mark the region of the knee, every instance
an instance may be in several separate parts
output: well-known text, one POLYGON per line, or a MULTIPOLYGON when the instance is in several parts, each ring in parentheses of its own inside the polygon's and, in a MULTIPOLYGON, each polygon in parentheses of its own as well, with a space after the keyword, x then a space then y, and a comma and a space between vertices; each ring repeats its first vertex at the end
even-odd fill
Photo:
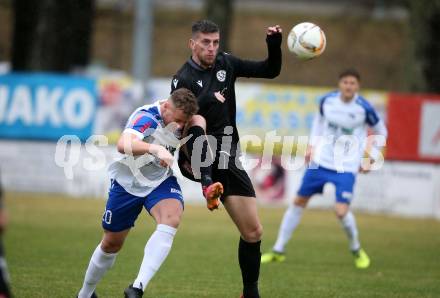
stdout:
POLYGON ((343 219, 346 215, 347 214, 349 209, 348 205, 345 204, 341 204, 336 206, 335 211, 336 216, 340 219, 343 219))
POLYGON ((157 222, 158 224, 162 224, 170 226, 174 228, 178 228, 179 225, 181 220, 181 215, 179 214, 165 214, 161 216, 157 222))
POLYGON ((263 228, 261 224, 258 224, 248 229, 242 233, 242 237, 245 241, 250 242, 256 242, 261 240, 263 232, 263 228))
POLYGON ((109 253, 115 253, 119 252, 123 245, 123 241, 117 239, 113 239, 106 237, 105 236, 101 242, 101 248, 104 252, 109 253))
POLYGON ((341 220, 346 216, 347 212, 348 211, 336 210, 335 209, 335 213, 338 218, 339 219, 341 220))
POLYGON ((296 197, 294 201, 294 205, 300 207, 305 208, 307 206, 309 199, 310 198, 300 197, 296 197))

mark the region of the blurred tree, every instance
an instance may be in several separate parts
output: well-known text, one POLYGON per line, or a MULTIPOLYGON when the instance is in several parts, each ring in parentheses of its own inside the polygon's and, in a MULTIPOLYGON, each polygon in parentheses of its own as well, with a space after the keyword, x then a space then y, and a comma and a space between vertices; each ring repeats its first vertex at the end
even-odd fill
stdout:
POLYGON ((220 49, 224 51, 229 51, 229 46, 230 32, 233 15, 233 4, 234 0, 205 0, 205 14, 208 19, 216 23, 220 28, 221 37, 220 44, 220 49))
POLYGON ((409 78, 412 89, 416 91, 440 92, 440 40, 439 36, 440 28, 440 0, 407 0, 407 4, 410 11, 411 37, 410 37, 412 53, 410 68, 407 72, 411 74, 409 78))
POLYGON ((92 21, 94 13, 94 0, 40 0, 36 1, 22 0, 15 0, 13 4, 14 14, 14 23, 12 53, 12 69, 16 71, 51 71, 66 72, 75 67, 85 66, 89 63, 92 26, 92 21))

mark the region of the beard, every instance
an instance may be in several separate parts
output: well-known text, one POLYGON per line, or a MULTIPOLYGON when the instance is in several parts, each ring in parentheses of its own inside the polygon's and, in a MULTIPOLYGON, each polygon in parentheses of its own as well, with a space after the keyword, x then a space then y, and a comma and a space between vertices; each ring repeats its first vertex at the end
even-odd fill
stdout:
POLYGON ((207 68, 212 67, 215 61, 215 57, 217 56, 215 56, 211 58, 203 57, 199 57, 199 60, 202 65, 202 66, 207 68))

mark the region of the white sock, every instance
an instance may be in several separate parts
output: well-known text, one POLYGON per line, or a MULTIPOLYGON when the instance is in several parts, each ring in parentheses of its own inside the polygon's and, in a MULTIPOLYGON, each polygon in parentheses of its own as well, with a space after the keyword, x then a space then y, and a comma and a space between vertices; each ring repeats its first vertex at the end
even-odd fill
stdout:
POLYGON ((117 253, 108 253, 104 252, 101 248, 101 242, 95 250, 92 256, 87 269, 84 280, 83 286, 78 294, 78 298, 90 298, 94 291, 98 283, 101 279, 107 270, 112 267, 116 259, 117 253))
POLYGON ((360 249, 360 243, 358 237, 358 232, 355 218, 352 212, 348 211, 346 215, 341 219, 340 220, 343 227, 349 239, 350 243, 350 250, 352 251, 356 251, 360 249))
POLYGON ((303 207, 290 204, 286 211, 285 211, 279 231, 277 240, 274 246, 273 245, 273 250, 277 252, 284 252, 284 248, 287 243, 291 237, 293 232, 298 225, 301 219, 304 209, 303 207))
POLYGON ((149 239, 145 247, 143 260, 138 275, 133 284, 133 287, 141 289, 145 291, 146 286, 160 267, 166 258, 171 248, 177 229, 167 225, 162 224, 158 224, 156 229, 149 239))

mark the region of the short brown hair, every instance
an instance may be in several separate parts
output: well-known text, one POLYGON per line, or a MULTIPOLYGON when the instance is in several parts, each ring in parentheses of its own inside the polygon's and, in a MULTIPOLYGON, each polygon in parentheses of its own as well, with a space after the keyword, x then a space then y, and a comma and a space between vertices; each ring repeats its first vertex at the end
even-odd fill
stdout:
POLYGON ((348 68, 350 69, 346 69, 339 74, 339 80, 345 77, 351 76, 352 77, 356 78, 359 83, 361 79, 359 72, 356 69, 352 68, 348 68))
POLYGON ((192 34, 193 36, 198 33, 205 33, 203 34, 212 33, 216 33, 220 31, 218 25, 215 23, 209 20, 201 20, 194 23, 193 22, 192 29, 192 34))
POLYGON ((183 88, 178 88, 180 89, 176 89, 170 96, 170 99, 173 103, 176 109, 182 110, 187 116, 191 116, 197 113, 198 109, 198 105, 197 100, 195 96, 189 89, 183 88))

